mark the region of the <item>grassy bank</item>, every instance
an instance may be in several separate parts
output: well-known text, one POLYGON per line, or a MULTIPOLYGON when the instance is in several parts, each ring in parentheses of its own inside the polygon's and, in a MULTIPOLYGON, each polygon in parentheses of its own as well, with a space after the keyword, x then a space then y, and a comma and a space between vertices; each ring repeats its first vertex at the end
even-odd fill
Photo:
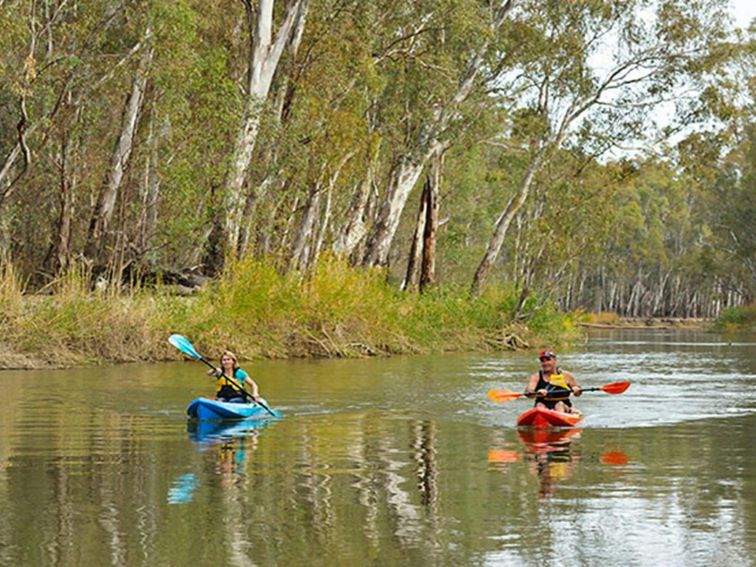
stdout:
POLYGON ((383 272, 353 269, 333 258, 324 258, 313 273, 305 277, 299 274, 282 275, 269 263, 251 260, 237 264, 222 278, 190 297, 174 296, 168 288, 122 290, 90 290, 83 275, 71 273, 52 286, 52 295, 24 296, 18 276, 7 266, 0 275, 0 312, 7 331, 0 345, 0 368, 37 368, 113 362, 166 360, 181 358, 165 339, 173 332, 184 334, 206 353, 217 353, 225 347, 235 351, 243 358, 326 357, 346 357, 451 351, 498 350, 563 344, 579 336, 572 318, 545 306, 532 309, 526 325, 511 320, 516 297, 515 291, 493 287, 480 299, 470 300, 465 291, 440 287, 424 295, 401 292, 386 282, 383 272))
POLYGON ((728 308, 722 312, 715 322, 715 329, 727 332, 748 331, 756 331, 756 303, 751 303, 750 305, 739 307, 728 308))
POLYGON ((590 328, 609 329, 689 329, 701 330, 709 328, 711 324, 711 319, 695 318, 665 317, 622 317, 612 312, 579 312, 574 314, 575 320, 579 326, 590 328))

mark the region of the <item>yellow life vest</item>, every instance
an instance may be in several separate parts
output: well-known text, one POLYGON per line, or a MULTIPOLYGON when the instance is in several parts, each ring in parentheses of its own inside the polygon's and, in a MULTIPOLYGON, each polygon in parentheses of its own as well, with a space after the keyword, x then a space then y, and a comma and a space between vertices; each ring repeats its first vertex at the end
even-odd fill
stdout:
POLYGON ((550 393, 546 395, 549 402, 567 400, 572 392, 570 386, 567 384, 565 376, 561 373, 550 375, 548 382, 543 377, 543 381, 547 383, 547 389, 550 393), (559 391, 560 389, 565 391, 563 396, 559 395, 563 393, 559 391), (549 385, 553 388, 548 388, 549 385))
POLYGON ((562 388, 566 389, 570 389, 566 382, 566 378, 562 373, 558 374, 551 375, 548 381, 553 386, 562 388))

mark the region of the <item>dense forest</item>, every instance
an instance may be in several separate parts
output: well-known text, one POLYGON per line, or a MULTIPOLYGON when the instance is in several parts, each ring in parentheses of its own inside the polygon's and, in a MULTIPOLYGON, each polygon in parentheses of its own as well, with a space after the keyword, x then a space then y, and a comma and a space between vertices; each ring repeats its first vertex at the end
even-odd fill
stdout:
POLYGON ((627 316, 715 317, 725 308, 753 303, 756 287, 756 163, 754 31, 736 29, 722 0, 191 0, 0 0, 0 258, 22 278, 26 291, 49 291, 70 270, 83 270, 104 282, 120 282, 156 276, 216 277, 238 260, 255 259, 282 274, 311 274, 324 258, 341 258, 357 270, 384 268, 392 285, 409 293, 447 286, 477 297, 493 284, 512 292, 514 316, 547 301, 564 310, 610 311, 627 316))

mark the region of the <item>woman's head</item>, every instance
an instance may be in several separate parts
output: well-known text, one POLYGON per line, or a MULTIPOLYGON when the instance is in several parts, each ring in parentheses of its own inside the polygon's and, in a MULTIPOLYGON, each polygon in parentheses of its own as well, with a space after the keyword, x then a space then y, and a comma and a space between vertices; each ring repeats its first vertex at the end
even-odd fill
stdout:
POLYGON ((236 370, 238 367, 238 360, 236 356, 233 352, 226 350, 221 355, 220 361, 222 368, 227 369, 231 369, 236 370))

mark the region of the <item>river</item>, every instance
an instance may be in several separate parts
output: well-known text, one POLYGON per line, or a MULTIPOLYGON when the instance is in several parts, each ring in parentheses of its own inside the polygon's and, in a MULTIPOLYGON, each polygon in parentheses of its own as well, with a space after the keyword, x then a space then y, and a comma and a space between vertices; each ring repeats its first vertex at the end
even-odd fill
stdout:
POLYGON ((634 384, 623 394, 587 393, 577 401, 586 416, 580 429, 540 439, 514 428, 515 417, 532 403, 524 399, 497 405, 485 396, 492 387, 519 391, 538 364, 533 353, 462 354, 361 360, 267 361, 243 365, 256 377, 268 402, 286 414, 281 420, 222 425, 188 424, 183 411, 191 398, 212 392, 202 366, 196 362, 118 366, 58 371, 0 373, 0 565, 507 565, 754 565, 756 533, 756 337, 687 332, 627 331, 593 332, 585 345, 559 355, 559 365, 572 371, 585 388, 628 379, 634 384))

